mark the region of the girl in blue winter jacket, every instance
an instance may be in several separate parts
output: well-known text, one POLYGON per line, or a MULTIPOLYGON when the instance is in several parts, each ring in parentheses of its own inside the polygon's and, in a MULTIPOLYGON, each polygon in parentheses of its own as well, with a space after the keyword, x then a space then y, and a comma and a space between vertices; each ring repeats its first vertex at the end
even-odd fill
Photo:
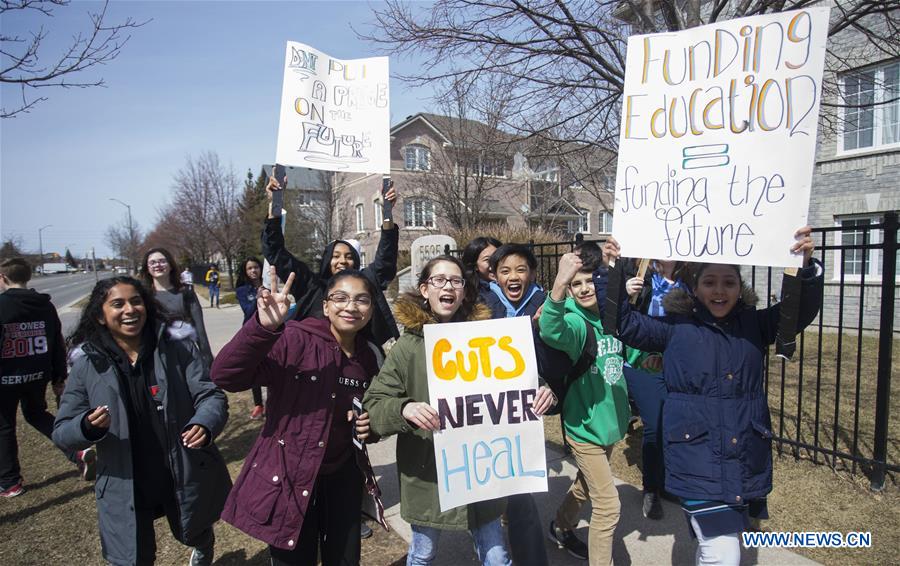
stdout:
MULTIPOLYGON (((692 530, 698 541, 696 564, 738 564, 740 560, 740 532, 748 527, 750 517, 766 518, 765 497, 772 489, 771 422, 763 379, 763 366, 767 347, 775 342, 781 308, 780 303, 757 311, 752 290, 743 283, 739 266, 705 263, 694 266, 693 295, 682 289, 672 291, 664 298, 665 320, 651 317, 632 309, 622 288, 618 317, 618 338, 625 344, 641 350, 663 352, 663 373, 669 394, 663 409, 663 425, 666 491, 680 497, 692 530)), ((797 230, 791 252, 804 255, 798 328, 802 330, 817 316, 822 303, 822 265, 811 257, 814 247, 808 226, 797 230)), ((603 252, 615 258, 618 254, 619 245, 611 238, 603 252)))

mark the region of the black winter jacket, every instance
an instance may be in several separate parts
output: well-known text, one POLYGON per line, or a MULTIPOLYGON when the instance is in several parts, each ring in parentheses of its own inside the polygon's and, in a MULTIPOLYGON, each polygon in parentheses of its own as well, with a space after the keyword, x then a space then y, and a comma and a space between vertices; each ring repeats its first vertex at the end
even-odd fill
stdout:
MULTIPOLYGON (((330 262, 334 246, 338 243, 345 243, 351 250, 356 268, 360 265, 360 257, 352 245, 342 240, 335 240, 324 249, 318 274, 313 273, 307 264, 293 256, 285 247, 280 218, 266 219, 262 237, 262 250, 267 261, 276 268, 276 272, 281 281, 286 281, 291 272, 295 273, 292 294, 297 304, 295 319, 300 320, 310 317, 323 318, 322 306, 328 279, 332 276, 330 262)), ((395 225, 392 229, 382 231, 374 260, 361 271, 379 291, 384 291, 396 275, 399 237, 399 228, 395 225)), ((369 332, 373 342, 380 346, 392 338, 399 338, 400 333, 384 294, 380 292, 374 297, 376 310, 373 314, 369 332)))
POLYGON ((55 308, 47 294, 41 294, 32 289, 11 288, 0 295, 0 388, 41 381, 64 382, 67 376, 66 353, 61 330, 61 325, 55 308))

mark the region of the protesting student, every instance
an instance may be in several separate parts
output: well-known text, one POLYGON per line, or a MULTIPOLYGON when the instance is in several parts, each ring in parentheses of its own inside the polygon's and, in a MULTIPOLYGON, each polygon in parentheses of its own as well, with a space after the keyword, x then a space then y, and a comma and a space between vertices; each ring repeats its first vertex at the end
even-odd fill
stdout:
POLYGON ((201 305, 191 285, 182 284, 178 275, 178 266, 172 254, 164 248, 152 248, 145 253, 141 265, 141 280, 164 312, 166 317, 172 321, 179 320, 190 324, 192 328, 184 328, 190 333, 192 329, 196 334, 195 338, 200 353, 208 367, 212 362, 213 356, 205 327, 201 305))
POLYGON ((119 276, 99 281, 93 289, 75 332, 70 336, 73 363, 55 423, 53 440, 62 450, 77 450, 96 444, 100 464, 95 487, 103 559, 114 565, 153 564, 156 552, 154 520, 166 515, 173 536, 180 542, 193 548, 190 565, 211 565, 214 551, 213 524, 217 521, 232 483, 225 464, 213 441, 228 420, 226 395, 214 386, 193 341, 180 337, 158 317, 157 307, 149 291, 131 277, 119 276))
POLYGON ((181 273, 180 278, 181 283, 185 286, 192 287, 193 283, 193 275, 189 268, 186 265, 184 269, 181 273))
MULTIPOLYGON (((495 280, 489 283, 490 292, 483 298, 492 312, 492 319, 522 316, 535 318, 546 297, 546 293, 535 283, 537 262, 529 247, 519 244, 505 244, 496 249, 490 259, 490 268, 495 280)), ((548 564, 541 520, 532 494, 525 493, 509 496, 506 515, 511 554, 515 563, 525 566, 544 566, 548 564)), ((543 369, 542 357, 543 349, 535 332, 535 344, 539 364, 543 369)), ((556 405, 556 400, 546 387, 541 387, 552 397, 552 404, 556 405)))
POLYGON ((273 266, 271 270, 272 290, 260 289, 257 295, 257 312, 222 350, 213 365, 213 381, 230 392, 243 391, 254 385, 266 386, 270 392, 264 428, 249 453, 221 516, 225 521, 269 545, 272 564, 315 564, 318 552, 324 565, 360 564, 360 510, 365 473, 372 469, 364 452, 353 448, 353 435, 364 441, 369 435, 368 415, 363 412, 354 419, 353 398, 361 399, 378 368, 380 353, 376 346, 367 341, 364 329, 373 317, 376 288, 357 270, 344 270, 332 277, 326 285, 322 308, 325 319, 307 318, 301 321, 286 321, 294 275, 290 275, 279 293, 273 266))
MULTIPOLYGON (((16 439, 17 411, 20 404, 25 421, 49 439, 52 435, 54 418, 47 410, 46 391, 49 382, 58 398, 62 392, 67 377, 66 354, 59 318, 49 296, 25 287, 31 277, 31 265, 24 258, 11 258, 0 263, 0 498, 16 497, 24 492, 16 439)), ((96 454, 91 446, 83 450, 66 452, 67 457, 81 469, 83 480, 94 480, 96 454)))
MULTIPOLYGON (((442 530, 468 530, 473 537, 479 560, 485 565, 502 565, 510 563, 499 518, 505 506, 504 499, 484 501, 458 507, 444 512, 440 511, 433 437, 433 432, 440 428, 437 411, 429 403, 424 332, 424 325, 490 319, 489 310, 477 300, 477 289, 466 284, 464 265, 452 256, 439 256, 429 261, 418 276, 417 289, 398 298, 395 307, 398 320, 405 326, 405 332, 391 350, 382 369, 366 393, 364 404, 370 415, 372 431, 382 437, 397 434, 397 464, 400 480, 401 517, 412 525, 412 537, 407 558, 407 565, 428 565, 435 559, 442 530)), ((533 410, 536 415, 544 414, 550 406, 552 396, 545 387, 535 400, 533 410)))
MULTIPOLYGON (((606 299, 596 294, 592 277, 597 263, 584 263, 577 253, 567 253, 561 257, 556 278, 539 320, 541 338, 548 346, 564 351, 572 362, 577 362, 582 356, 587 341, 595 341, 594 357, 581 375, 574 376, 565 389, 562 412, 565 433, 578 467, 578 473, 550 525, 549 537, 575 557, 590 560, 590 564, 606 566, 612 562, 613 535, 619 519, 620 503, 609 461, 613 445, 624 437, 631 414, 626 384, 623 378, 623 348, 621 342, 604 332, 597 301, 606 299), (581 507, 590 499, 592 509, 587 546, 574 535, 581 507)), ((627 357, 634 362, 642 353, 628 349, 627 357)))
MULTIPOLYGON (((624 292, 618 312, 618 337, 627 345, 663 354, 663 374, 669 394, 663 409, 663 422, 666 490, 682 499, 682 506, 698 543, 696 564, 738 564, 740 560, 740 533, 748 527, 750 517, 766 518, 766 496, 772 489, 771 421, 763 380, 763 367, 767 347, 775 342, 781 311, 780 303, 757 311, 755 293, 744 284, 738 265, 702 263, 695 267, 691 294, 685 289, 672 290, 662 301, 668 318, 663 320, 644 315, 631 308, 624 292)), ((823 295, 823 272, 821 263, 811 258, 814 247, 808 226, 797 230, 791 252, 804 255, 798 329, 803 329, 818 315, 823 295)), ((618 255, 618 244, 612 238, 604 247, 612 256, 618 255)))
MULTIPOLYGON (((243 323, 247 322, 257 311, 257 294, 263 284, 262 277, 262 263, 255 257, 246 258, 239 268, 235 291, 240 306, 243 312, 243 323)), ((254 406, 250 416, 251 420, 260 420, 265 414, 262 396, 262 387, 255 384, 251 389, 254 406)))
MULTIPOLYGON (((642 423, 642 513, 645 518, 656 520, 662 518, 663 511, 660 499, 664 492, 665 472, 662 441, 662 412, 667 392, 664 378, 661 372, 662 357, 655 354, 647 357, 639 367, 626 366, 624 372, 630 396, 635 401, 642 423)), ((686 263, 669 260, 652 260, 644 277, 630 277, 626 282, 626 290, 637 310, 652 317, 663 318, 666 314, 662 299, 672 290, 681 289, 690 292, 688 269, 686 263)), ((636 268, 631 271, 636 275, 636 268)), ((634 262, 629 266, 635 268, 634 262)))
POLYGON ((491 293, 490 284, 494 280, 490 265, 490 259, 495 250, 502 245, 499 240, 489 237, 477 237, 468 243, 462 254, 462 262, 466 269, 466 276, 471 281, 477 282, 479 295, 483 302, 487 300, 487 296, 491 293))
MULTIPOLYGON (((277 275, 284 281, 293 272, 296 278, 293 295, 297 305, 295 319, 300 320, 310 317, 321 318, 323 314, 322 305, 327 283, 331 276, 345 269, 360 269, 360 257, 357 243, 344 240, 336 240, 328 245, 323 252, 318 273, 314 273, 306 263, 293 256, 285 247, 280 216, 274 216, 270 210, 262 235, 262 250, 267 261, 276 268, 277 275)), ((383 292, 396 275, 399 237, 399 229, 390 218, 385 218, 381 228, 381 234, 374 260, 361 271, 378 291, 373 298, 375 302, 373 309, 371 324, 367 331, 377 345, 382 346, 390 339, 399 337, 399 331, 383 292)), ((280 182, 272 175, 265 190, 271 200, 272 191, 282 190, 280 182)), ((384 200, 395 204, 397 196, 391 182, 391 187, 384 196, 384 200)))
POLYGON ((204 279, 208 287, 209 298, 210 302, 210 309, 214 306, 219 309, 220 305, 220 274, 217 265, 213 264, 210 264, 209 269, 205 275, 204 279))

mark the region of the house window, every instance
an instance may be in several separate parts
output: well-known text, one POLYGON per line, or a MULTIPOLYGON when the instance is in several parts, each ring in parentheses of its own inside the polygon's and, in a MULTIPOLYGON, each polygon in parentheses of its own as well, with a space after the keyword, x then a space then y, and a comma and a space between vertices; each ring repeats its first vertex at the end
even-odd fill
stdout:
POLYGON ((356 218, 356 228, 357 232, 361 232, 365 231, 364 214, 364 204, 358 204, 355 206, 356 218))
POLYGON ((588 234, 590 225, 590 212, 588 209, 580 208, 578 210, 578 219, 567 221, 567 232, 571 234, 577 233, 588 234))
POLYGON ((559 170, 555 163, 546 160, 542 160, 537 162, 533 170, 535 179, 554 182, 558 180, 558 172, 559 170))
POLYGON ((848 151, 900 145, 900 60, 864 69, 851 71, 843 75, 841 80, 843 112, 841 143, 842 151, 848 151))
POLYGON ((607 211, 603 211, 599 213, 598 220, 598 233, 611 233, 612 231, 613 217, 611 213, 607 211))
POLYGON ((465 163, 460 163, 460 169, 473 176, 498 177, 505 177, 505 159, 499 158, 493 158, 477 157, 465 163))
MULTIPOLYGON (((835 259, 834 279, 838 280, 841 276, 841 267, 843 263, 845 279, 858 280, 864 273, 867 278, 877 278, 881 277, 883 249, 874 249, 844 249, 836 252, 835 259)), ((861 246, 865 244, 881 244, 883 240, 883 229, 867 229, 870 225, 882 223, 883 217, 876 215, 836 218, 836 225, 841 228, 836 241, 843 246, 861 246), (866 242, 866 232, 868 232, 868 242, 866 242)), ((900 259, 900 251, 897 258, 900 259)))
POLYGON ((405 148, 405 170, 413 170, 426 171, 430 170, 430 152, 427 147, 419 145, 412 145, 405 148))
POLYGON ((418 198, 420 199, 408 199, 404 201, 404 226, 408 228, 435 228, 434 211, 434 203, 430 200, 418 198))
POLYGON ((365 250, 360 253, 360 265, 359 269, 364 269, 367 265, 366 254, 365 250))
POLYGON ((374 225, 377 230, 382 224, 383 222, 383 207, 382 202, 380 198, 374 200, 373 205, 375 223, 374 225))
POLYGON ((603 186, 604 191, 613 192, 615 191, 615 186, 616 178, 615 174, 604 174, 602 178, 603 186))

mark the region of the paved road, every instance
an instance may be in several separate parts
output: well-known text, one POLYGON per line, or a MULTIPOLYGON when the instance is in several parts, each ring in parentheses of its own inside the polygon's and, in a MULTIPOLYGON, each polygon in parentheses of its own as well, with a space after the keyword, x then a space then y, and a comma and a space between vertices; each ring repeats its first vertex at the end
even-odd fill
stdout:
MULTIPOLYGON (((78 273, 70 274, 49 275, 45 277, 35 276, 27 285, 39 292, 49 294, 53 303, 57 308, 63 328, 63 333, 66 337, 73 330, 80 316, 80 309, 71 309, 66 307, 88 295, 95 284, 95 278, 93 273, 78 273)), ((111 277, 111 272, 99 272, 100 278, 111 277)))

